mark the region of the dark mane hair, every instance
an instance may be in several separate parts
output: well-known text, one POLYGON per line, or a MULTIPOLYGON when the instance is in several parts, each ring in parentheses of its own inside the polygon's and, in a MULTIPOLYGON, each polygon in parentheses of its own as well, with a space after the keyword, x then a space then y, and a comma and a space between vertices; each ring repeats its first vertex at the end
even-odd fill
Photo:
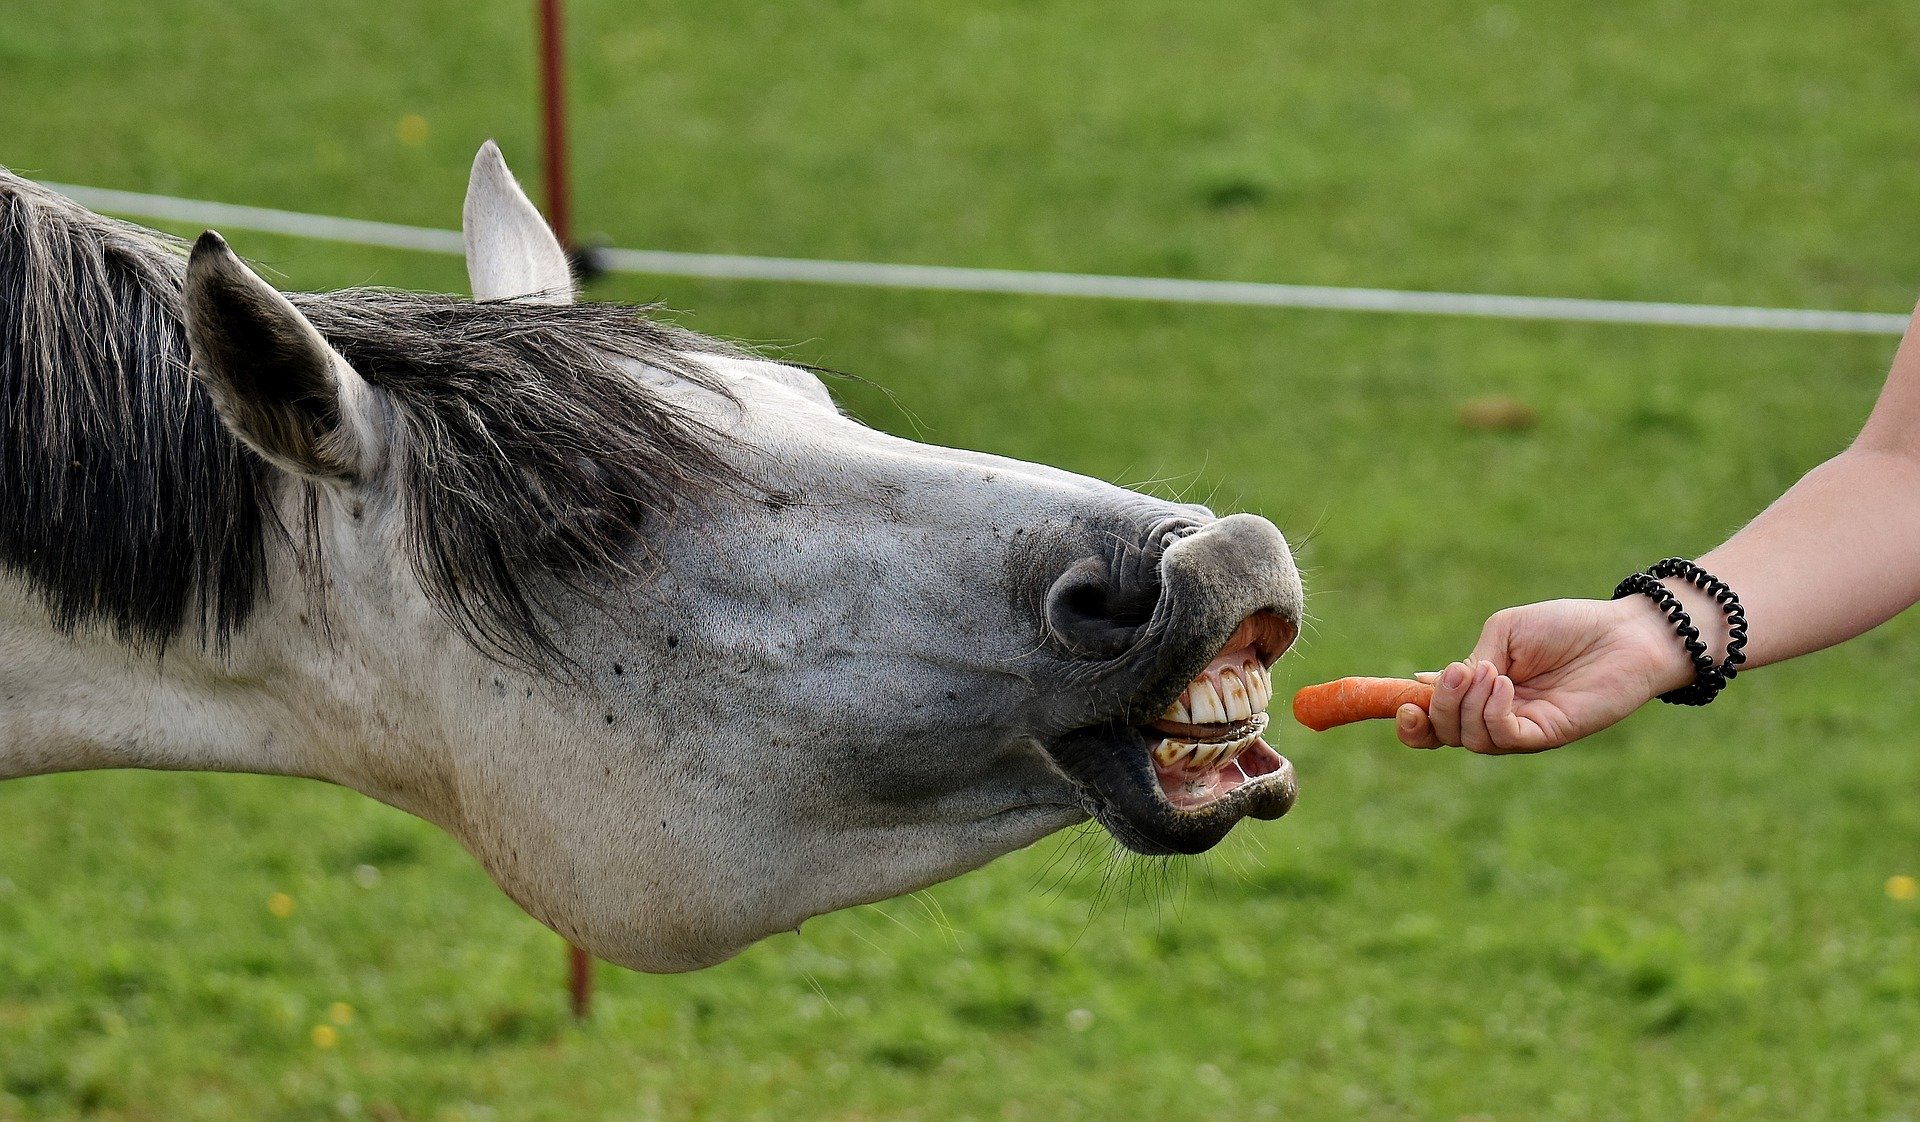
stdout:
MULTIPOLYGON (((273 509, 278 475, 228 431, 191 373, 182 318, 183 246, 172 238, 93 214, 69 200, 0 169, 0 562, 42 594, 58 628, 104 625, 128 643, 160 650, 184 635, 222 646, 265 594, 267 535, 294 536, 273 509)), ((738 353, 718 341, 646 320, 633 308, 607 304, 539 305, 364 289, 293 297, 304 314, 366 381, 384 392, 398 421, 393 459, 413 568, 439 608, 478 646, 496 655, 537 663, 556 653, 543 625, 542 596, 555 587, 587 588, 623 572, 645 544, 640 529, 698 486, 730 480, 708 428, 616 364, 632 360, 721 390, 691 355, 738 353)), ((311 496, 288 510, 315 510, 311 496)))

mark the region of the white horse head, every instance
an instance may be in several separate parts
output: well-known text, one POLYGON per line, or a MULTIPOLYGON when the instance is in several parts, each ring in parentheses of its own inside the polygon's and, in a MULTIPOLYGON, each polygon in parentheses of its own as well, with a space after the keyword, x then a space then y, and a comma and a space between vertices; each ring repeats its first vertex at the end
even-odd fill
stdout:
POLYGON ((10 456, 0 510, 0 681, 9 700, 0 775, 100 766, 207 768, 307 775, 345 784, 442 825, 532 914, 603 958, 648 971, 699 968, 813 915, 910 891, 978 866, 1090 815, 1141 853, 1205 851, 1243 818, 1282 815, 1296 794, 1291 767, 1262 740, 1271 665, 1295 637, 1303 596, 1286 542, 1265 519, 1164 501, 1049 467, 892 438, 843 416, 814 375, 600 304, 572 304, 564 255, 490 144, 477 158, 464 214, 475 303, 383 291, 283 297, 208 233, 183 271, 153 236, 97 218, 3 172, 0 235, 0 297, 50 291, 48 269, 69 270, 67 305, 0 322, 0 391, 45 404, 46 417, 9 417, 4 439, 49 445, 10 456), (98 506, 84 526, 60 521, 57 488, 98 506), (104 398, 113 418, 71 421, 104 398), (188 348, 201 391, 179 376, 188 348))

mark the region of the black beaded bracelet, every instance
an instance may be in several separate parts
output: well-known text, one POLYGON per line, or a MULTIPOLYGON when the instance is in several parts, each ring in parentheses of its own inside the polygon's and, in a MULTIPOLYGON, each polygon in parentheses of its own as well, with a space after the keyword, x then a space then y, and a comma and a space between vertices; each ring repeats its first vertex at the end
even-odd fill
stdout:
POLYGON ((1664 703, 1701 706, 1712 702, 1734 677, 1745 660, 1744 650, 1748 629, 1743 607, 1733 589, 1692 562, 1681 558, 1665 558, 1644 572, 1631 574, 1615 588, 1613 599, 1638 594, 1652 598, 1671 621, 1695 668, 1695 681, 1659 696, 1664 703), (1660 582, 1668 578, 1683 579, 1711 595, 1727 619, 1729 638, 1725 660, 1717 665, 1708 653, 1698 630, 1674 594, 1660 582))

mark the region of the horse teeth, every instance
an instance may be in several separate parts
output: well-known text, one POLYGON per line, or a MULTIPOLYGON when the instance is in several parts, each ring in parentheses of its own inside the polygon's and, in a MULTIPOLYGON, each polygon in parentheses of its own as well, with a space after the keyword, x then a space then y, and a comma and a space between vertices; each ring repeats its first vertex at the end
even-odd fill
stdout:
POLYGON ((1254 711, 1250 701, 1248 688, 1239 673, 1229 668, 1219 671, 1219 691, 1223 701, 1226 719, 1230 721, 1239 721, 1249 719, 1254 711))
POLYGON ((1273 685, 1270 671, 1259 659, 1246 650, 1216 659, 1201 672, 1162 716, 1162 720, 1187 724, 1223 724, 1243 721, 1265 712, 1272 701, 1273 685))
MULTIPOLYGON (((1259 741, 1269 719, 1265 713, 1256 713, 1251 717, 1248 730, 1235 739, 1199 742, 1168 737, 1159 741, 1151 750, 1151 758, 1161 771, 1177 773, 1184 782, 1206 785, 1215 782, 1228 767, 1239 768, 1238 761, 1250 746, 1259 741)), ((1243 769, 1238 770, 1243 779, 1247 778, 1243 769)))
POLYGON ((1272 700, 1272 687, 1270 675, 1266 668, 1257 662, 1249 662, 1243 672, 1247 685, 1254 712, 1264 712, 1272 700))
POLYGON ((1190 696, 1192 723, 1199 724, 1212 724, 1225 723, 1228 719, 1221 699, 1210 682, 1203 678, 1192 683, 1188 691, 1190 696))

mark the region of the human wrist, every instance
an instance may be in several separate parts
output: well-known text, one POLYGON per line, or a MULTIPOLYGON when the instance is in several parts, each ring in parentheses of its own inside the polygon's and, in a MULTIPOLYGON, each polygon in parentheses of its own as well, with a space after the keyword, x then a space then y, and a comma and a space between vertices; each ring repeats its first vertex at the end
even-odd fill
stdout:
MULTIPOLYGON (((1611 601, 1610 606, 1617 615, 1616 624, 1634 651, 1643 676, 1648 700, 1668 692, 1686 687, 1696 680, 1698 670, 1682 640, 1676 635, 1673 623, 1657 603, 1648 597, 1635 595, 1611 601)), ((1690 616, 1694 610, 1689 602, 1688 609, 1690 616)))
MULTIPOLYGON (((1664 615, 1693 669, 1692 681, 1657 694, 1660 700, 1674 704, 1701 706, 1711 703, 1734 678, 1744 660, 1749 628, 1740 599, 1730 586, 1694 562, 1680 557, 1669 557, 1620 581, 1612 599, 1644 597, 1664 615), (1701 623, 1695 623, 1694 612, 1701 612, 1701 623)), ((1647 665, 1654 681, 1671 681, 1677 676, 1671 659, 1652 655, 1647 665)))
POLYGON ((1722 606, 1708 593, 1687 580, 1677 577, 1662 578, 1661 584, 1678 599, 1705 646, 1707 655, 1716 665, 1724 663, 1730 638, 1729 621, 1722 606))

